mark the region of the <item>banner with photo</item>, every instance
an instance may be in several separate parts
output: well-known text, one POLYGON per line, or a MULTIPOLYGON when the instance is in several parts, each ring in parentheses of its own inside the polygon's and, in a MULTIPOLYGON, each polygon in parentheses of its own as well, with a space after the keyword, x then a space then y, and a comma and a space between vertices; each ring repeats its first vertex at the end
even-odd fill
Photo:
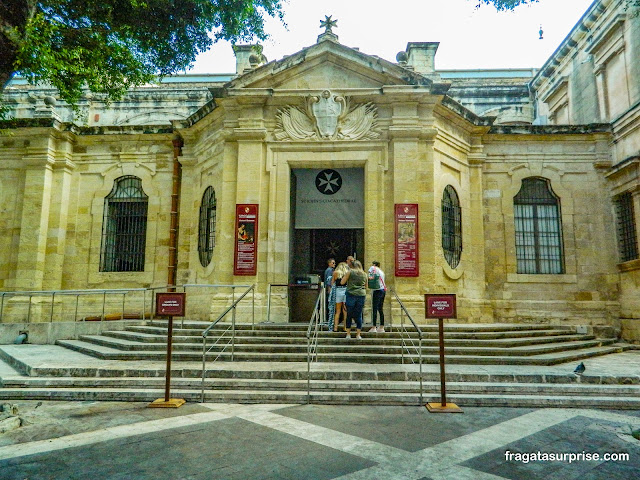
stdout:
POLYGON ((360 168, 347 168, 345 169, 293 169, 291 174, 295 175, 296 183, 295 229, 359 229, 364 228, 364 170, 360 168))

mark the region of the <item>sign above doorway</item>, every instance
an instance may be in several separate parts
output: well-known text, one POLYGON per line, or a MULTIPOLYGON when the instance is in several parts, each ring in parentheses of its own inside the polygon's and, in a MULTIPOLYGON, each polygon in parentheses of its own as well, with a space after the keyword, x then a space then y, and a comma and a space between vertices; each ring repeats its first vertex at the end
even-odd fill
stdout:
POLYGON ((295 229, 357 229, 364 228, 364 170, 361 168, 329 169, 296 169, 292 170, 296 182, 295 229))

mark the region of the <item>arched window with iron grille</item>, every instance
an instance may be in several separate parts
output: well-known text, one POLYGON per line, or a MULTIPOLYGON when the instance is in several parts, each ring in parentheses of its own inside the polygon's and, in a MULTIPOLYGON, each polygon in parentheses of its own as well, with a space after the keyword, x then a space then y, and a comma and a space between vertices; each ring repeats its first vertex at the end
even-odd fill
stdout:
POLYGON ((133 176, 124 176, 115 180, 113 189, 105 199, 103 221, 100 272, 144 272, 146 239, 148 196, 144 193, 140 178, 133 176))
POLYGON ((200 263, 204 267, 208 266, 211 261, 215 245, 216 213, 216 202, 215 191, 210 185, 204 192, 200 208, 199 219, 198 250, 200 263))
POLYGON ((618 241, 620 257, 620 262, 625 262, 639 258, 637 236, 635 221, 635 217, 632 194, 631 192, 626 192, 614 198, 614 202, 616 209, 617 225, 618 241))
POLYGON ((522 187, 514 199, 515 240, 517 267, 517 273, 524 274, 564 274, 563 238, 561 224, 560 201, 553 191, 548 180, 544 178, 530 177, 522 180, 522 187))
POLYGON ((462 251, 462 244, 461 209, 459 199, 455 190, 451 185, 447 185, 444 190, 442 202, 442 245, 445 258, 451 268, 456 268, 459 264, 462 251))

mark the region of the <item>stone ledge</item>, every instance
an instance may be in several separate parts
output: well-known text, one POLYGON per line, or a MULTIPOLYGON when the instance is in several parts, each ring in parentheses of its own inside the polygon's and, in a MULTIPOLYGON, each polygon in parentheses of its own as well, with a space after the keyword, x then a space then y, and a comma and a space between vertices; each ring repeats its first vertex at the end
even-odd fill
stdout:
POLYGON ((640 270, 640 259, 636 259, 621 263, 620 262, 617 266, 618 270, 623 273, 633 271, 640 270))

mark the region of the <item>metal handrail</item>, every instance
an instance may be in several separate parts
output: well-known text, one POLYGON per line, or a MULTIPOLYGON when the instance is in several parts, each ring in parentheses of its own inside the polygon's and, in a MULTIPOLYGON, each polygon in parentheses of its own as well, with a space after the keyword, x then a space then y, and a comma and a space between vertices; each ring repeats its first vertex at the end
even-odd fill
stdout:
MULTIPOLYGON (((214 321, 202 332, 203 341, 202 372, 201 397, 201 402, 204 402, 205 379, 206 371, 206 356, 209 351, 220 342, 227 332, 231 329, 231 338, 221 350, 213 361, 215 362, 227 348, 231 343, 231 361, 234 361, 235 345, 235 329, 236 309, 239 302, 252 290, 254 301, 253 299, 254 308, 253 312, 255 315, 255 284, 253 284, 236 300, 214 321), (230 326, 219 335, 217 339, 207 351, 206 345, 207 337, 211 329, 221 321, 231 310, 232 312, 232 321, 230 326)), ((213 285, 205 285, 189 284, 182 287, 197 286, 215 286, 213 285)), ((252 329, 255 327, 252 319, 252 329)))
POLYGON ((289 284, 270 284, 272 283, 268 284, 267 295, 267 301, 266 318, 265 323, 271 323, 270 319, 271 301, 271 295, 272 287, 289 287, 289 284))
MULTIPOLYGON (((255 284, 251 285, 244 285, 222 284, 184 284, 178 286, 184 289, 183 290, 185 293, 187 288, 191 287, 204 288, 202 287, 213 288, 232 288, 232 304, 235 303, 235 288, 245 288, 249 289, 255 287, 255 284)), ((252 331, 255 327, 255 290, 253 291, 252 308, 252 331)))
POLYGON ((133 292, 142 292, 142 307, 141 318, 144 318, 146 307, 146 293, 149 288, 109 288, 105 289, 80 289, 64 290, 60 289, 54 290, 9 291, 0 292, 0 319, 3 318, 5 303, 5 297, 18 297, 25 296, 29 297, 27 316, 26 322, 31 321, 31 303, 33 297, 40 297, 51 296, 51 304, 49 312, 49 323, 53 322, 55 302, 56 296, 76 296, 76 303, 74 317, 74 322, 77 318, 78 306, 80 296, 97 295, 102 294, 102 311, 101 320, 105 319, 106 307, 106 298, 107 294, 121 294, 123 297, 122 302, 123 318, 126 304, 126 294, 133 292))
POLYGON ((417 350, 419 363, 420 402, 421 405, 423 402, 423 378, 422 367, 423 361, 422 346, 423 334, 421 329, 415 322, 410 314, 394 290, 391 290, 393 296, 400 306, 400 315, 401 315, 399 332, 401 340, 401 363, 404 363, 404 352, 406 348, 410 360, 415 364, 411 350, 417 350), (415 344, 404 324, 404 315, 406 315, 418 333, 419 340, 417 347, 415 344), (411 344, 409 346, 405 340, 405 334, 411 344))
POLYGON ((306 334, 307 340, 307 403, 311 404, 310 387, 310 377, 311 379, 310 368, 311 362, 313 357, 317 363, 318 349, 318 340, 320 328, 319 327, 320 323, 326 318, 326 290, 324 287, 324 283, 320 282, 320 289, 309 324, 306 334))

